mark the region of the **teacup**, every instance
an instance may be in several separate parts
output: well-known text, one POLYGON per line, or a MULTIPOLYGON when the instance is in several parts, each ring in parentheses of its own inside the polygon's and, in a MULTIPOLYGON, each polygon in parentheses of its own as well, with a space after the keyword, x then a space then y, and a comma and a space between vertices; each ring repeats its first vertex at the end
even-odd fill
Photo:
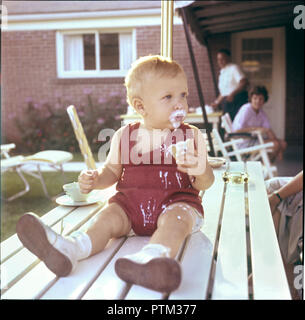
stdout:
POLYGON ((80 188, 78 182, 72 182, 74 183, 70 183, 63 185, 63 189, 67 195, 75 201, 79 201, 82 202, 87 200, 88 196, 88 194, 81 193, 80 188))

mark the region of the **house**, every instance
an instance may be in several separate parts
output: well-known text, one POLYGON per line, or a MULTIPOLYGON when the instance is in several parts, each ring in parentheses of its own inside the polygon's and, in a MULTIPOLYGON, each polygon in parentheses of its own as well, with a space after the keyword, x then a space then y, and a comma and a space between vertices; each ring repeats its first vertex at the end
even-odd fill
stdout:
MULTIPOLYGON (((124 77, 132 61, 141 56, 160 53, 161 1, 2 1, 8 12, 8 26, 3 30, 1 39, 2 51, 2 135, 5 140, 17 142, 20 136, 15 129, 12 115, 22 116, 28 98, 40 103, 46 101, 55 106, 59 97, 70 99, 77 106, 88 92, 98 100, 115 94, 125 98, 124 77)), ((214 100, 217 94, 214 79, 219 73, 215 60, 217 50, 224 47, 231 49, 234 61, 240 64, 253 83, 263 83, 269 88, 271 96, 266 108, 276 134, 293 144, 300 144, 303 140, 304 78, 304 30, 295 29, 293 25, 294 14, 292 9, 300 2, 288 1, 242 1, 243 5, 233 1, 195 1, 186 7, 192 43, 205 102, 207 104, 214 100), (259 72, 251 70, 250 65, 253 60, 258 60, 261 65, 259 72), (238 23, 238 17, 245 23, 238 23), (272 20, 271 13, 275 16, 272 20)), ((174 18, 173 45, 173 58, 183 66, 187 74, 189 86, 189 105, 194 108, 200 105, 181 17, 176 10, 174 18)))

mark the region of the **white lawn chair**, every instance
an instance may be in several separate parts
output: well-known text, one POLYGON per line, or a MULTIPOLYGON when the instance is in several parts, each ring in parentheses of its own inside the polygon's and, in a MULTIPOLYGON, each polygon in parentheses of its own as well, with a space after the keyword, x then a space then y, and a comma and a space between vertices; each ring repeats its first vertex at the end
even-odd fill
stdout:
POLYGON ((83 128, 76 111, 75 107, 72 105, 67 108, 67 112, 71 121, 74 131, 76 137, 78 141, 80 149, 85 161, 86 165, 88 169, 96 169, 96 164, 93 157, 92 152, 90 148, 85 134, 83 128))
MULTIPOLYGON (((257 139, 260 145, 261 145, 265 144, 264 140, 260 131, 256 130, 254 130, 250 132, 244 132, 234 133, 232 127, 232 121, 230 115, 226 112, 221 118, 221 126, 224 128, 225 132, 225 136, 228 140, 237 139, 244 139, 241 141, 252 139, 257 139)), ((270 152, 273 150, 269 147, 266 152, 270 152)), ((257 159, 253 158, 249 159, 254 161, 259 159, 257 159)), ((272 145, 273 147, 273 142, 272 145)))
MULTIPOLYGON (((244 141, 248 139, 252 139, 259 143, 256 145, 264 146, 266 147, 266 151, 267 155, 272 152, 272 147, 274 146, 273 142, 268 142, 270 143, 266 144, 260 131, 256 130, 254 130, 250 132, 244 132, 234 133, 232 129, 232 122, 229 114, 227 113, 222 116, 221 126, 225 129, 225 138, 226 138, 231 141, 235 139, 241 139, 239 143, 244 141)), ((247 160, 254 161, 261 161, 262 159, 262 153, 258 152, 253 152, 253 153, 249 155, 247 160)), ((277 170, 276 166, 271 166, 271 164, 270 163, 270 167, 273 173, 276 174, 277 170)))
POLYGON ((221 138, 219 132, 215 129, 213 129, 212 132, 213 143, 215 152, 220 152, 224 158, 228 161, 232 161, 232 158, 236 158, 237 161, 244 161, 243 156, 250 156, 259 154, 259 159, 262 163, 264 169, 264 173, 265 179, 273 177, 276 175, 277 169, 276 167, 271 165, 269 158, 267 154, 267 149, 273 146, 273 143, 271 142, 246 148, 239 148, 237 145, 243 141, 243 139, 235 139, 230 141, 224 142, 221 138))
POLYGON ((25 174, 29 175, 39 180, 40 180, 44 192, 47 197, 50 198, 40 167, 47 166, 61 172, 64 176, 63 164, 73 159, 73 155, 69 152, 57 150, 47 150, 39 152, 29 156, 24 156, 20 155, 16 156, 10 156, 10 151, 16 147, 15 144, 7 144, 5 145, 1 145, 1 173, 8 171, 12 171, 16 172, 24 183, 24 189, 21 191, 4 200, 11 201, 25 194, 30 190, 30 186, 24 175, 25 174))

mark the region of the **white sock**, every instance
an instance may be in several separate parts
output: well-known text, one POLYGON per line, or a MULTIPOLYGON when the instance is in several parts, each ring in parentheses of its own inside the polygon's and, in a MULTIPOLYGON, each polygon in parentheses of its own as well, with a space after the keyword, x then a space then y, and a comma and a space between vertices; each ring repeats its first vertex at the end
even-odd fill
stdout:
POLYGON ((90 237, 84 232, 78 231, 76 231, 72 233, 69 238, 74 242, 76 246, 75 255, 77 257, 75 257, 77 261, 84 259, 90 256, 92 249, 92 243, 90 237))
POLYGON ((129 259, 138 263, 146 263, 155 258, 166 257, 170 257, 170 248, 167 247, 160 244, 149 244, 145 246, 141 249, 141 250, 134 254, 125 256, 125 258, 129 259))

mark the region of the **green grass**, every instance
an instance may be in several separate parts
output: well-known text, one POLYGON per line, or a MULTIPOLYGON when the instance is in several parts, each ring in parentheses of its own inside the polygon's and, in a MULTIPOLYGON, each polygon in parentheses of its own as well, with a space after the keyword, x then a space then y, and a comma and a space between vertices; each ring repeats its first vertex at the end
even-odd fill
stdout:
MULTIPOLYGON (((2 200, 24 189, 23 183, 18 175, 12 172, 6 172, 1 175, 1 242, 15 233, 15 228, 17 220, 26 212, 33 212, 41 216, 57 206, 55 200, 48 199, 44 194, 40 181, 30 176, 26 175, 25 176, 31 187, 30 191, 24 195, 10 202, 2 200)), ((65 172, 65 181, 61 173, 55 172, 44 172, 43 176, 45 180, 48 191, 51 197, 55 196, 63 192, 62 185, 69 182, 77 181, 78 172, 65 172)))
MULTIPOLYGON (((18 220, 25 212, 33 212, 41 216, 57 206, 55 200, 48 199, 44 194, 40 181, 30 176, 26 175, 25 176, 30 185, 30 191, 24 195, 10 202, 8 202, 3 200, 24 189, 24 185, 18 174, 11 172, 6 172, 1 174, 1 242, 15 233, 15 227, 18 220)), ((76 181, 79 173, 77 172, 65 172, 65 181, 59 172, 44 172, 43 174, 49 194, 53 197, 63 192, 62 185, 65 183, 76 181)), ((84 158, 80 152, 73 153, 73 162, 84 162, 84 158)), ((93 156, 96 162, 98 158, 96 153, 93 156)))

